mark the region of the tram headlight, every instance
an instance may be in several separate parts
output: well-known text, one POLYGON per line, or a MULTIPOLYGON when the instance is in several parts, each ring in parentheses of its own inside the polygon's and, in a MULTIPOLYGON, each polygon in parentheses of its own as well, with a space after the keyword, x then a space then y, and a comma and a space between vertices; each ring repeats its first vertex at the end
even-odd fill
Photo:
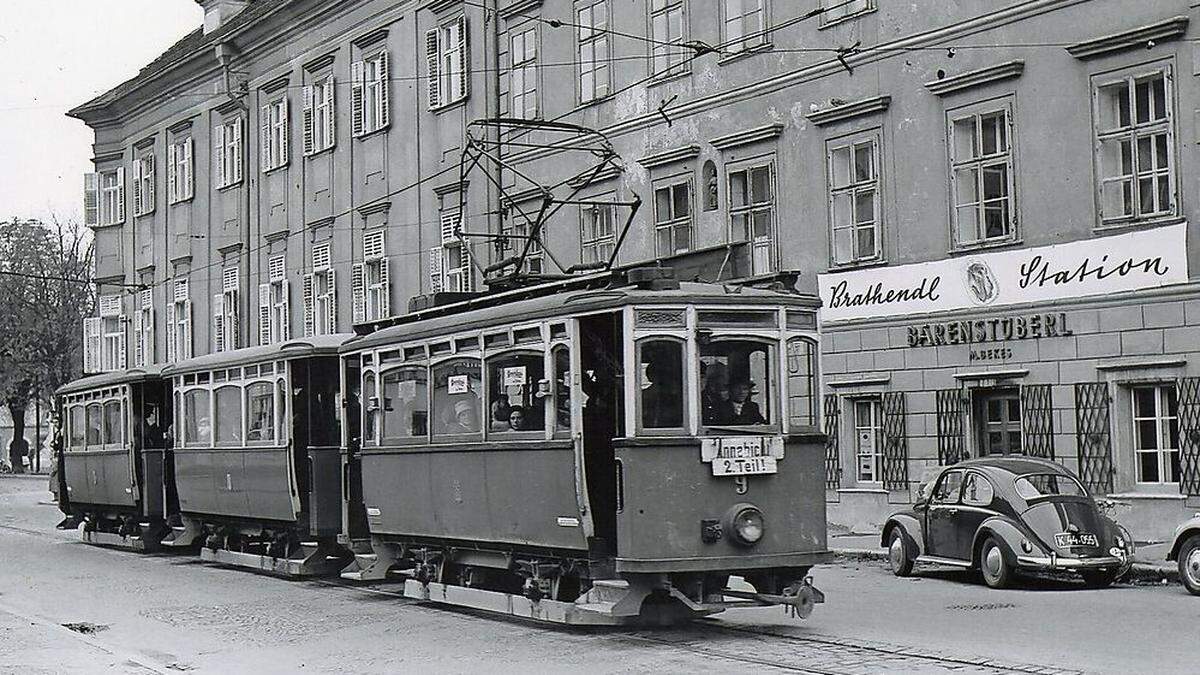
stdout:
POLYGON ((742 504, 734 507, 731 511, 728 530, 732 532, 734 541, 745 546, 753 546, 761 540, 765 532, 765 519, 761 510, 755 506, 742 504))

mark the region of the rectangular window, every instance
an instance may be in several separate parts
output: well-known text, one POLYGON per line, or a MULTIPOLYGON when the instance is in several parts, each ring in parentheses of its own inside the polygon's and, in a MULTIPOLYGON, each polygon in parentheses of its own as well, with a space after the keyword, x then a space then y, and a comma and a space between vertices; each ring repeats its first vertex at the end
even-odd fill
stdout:
POLYGON ((1101 220, 1103 225, 1176 215, 1178 211, 1175 189, 1176 153, 1173 134, 1174 109, 1170 66, 1161 65, 1093 79, 1096 160, 1101 220))
POLYGON ((172 362, 192 358, 192 308, 188 278, 174 280, 171 287, 172 295, 167 307, 167 361, 172 362))
POLYGON ((304 328, 306 336, 336 333, 336 278, 331 259, 331 244, 325 243, 314 246, 312 253, 312 272, 305 277, 303 290, 304 298, 305 324, 304 328))
POLYGON ((239 312, 240 274, 238 268, 234 267, 222 270, 222 292, 213 297, 213 346, 214 352, 219 352, 238 349, 239 345, 239 312))
POLYGON ((278 343, 290 339, 290 321, 289 310, 290 306, 289 285, 286 276, 286 255, 279 255, 268 259, 268 282, 259 285, 259 315, 260 344, 278 343))
POLYGON ((542 242, 545 237, 545 222, 539 230, 538 240, 530 241, 532 233, 532 221, 536 218, 539 208, 527 209, 522 213, 512 206, 501 222, 501 234, 508 235, 497 240, 497 261, 525 254, 521 272, 525 274, 538 275, 544 273, 544 253, 542 242))
POLYGON ((125 339, 123 307, 122 296, 117 295, 100 296, 99 303, 101 322, 101 336, 100 369, 106 371, 124 370, 125 366, 125 339))
MULTIPOLYGON (((441 245, 430 250, 430 265, 431 285, 435 291, 454 292, 469 292, 473 290, 473 282, 469 248, 458 234, 461 221, 461 215, 457 208, 448 209, 444 207, 441 217, 441 245)), ((448 196, 443 199, 457 199, 457 195, 448 196)))
POLYGON ((154 348, 155 334, 152 290, 146 289, 138 292, 138 310, 134 313, 135 353, 135 367, 144 367, 154 363, 154 348))
POLYGON ((216 187, 220 189, 239 184, 242 180, 242 142, 244 121, 239 117, 219 124, 215 127, 214 132, 215 140, 214 145, 217 167, 217 176, 216 187))
POLYGON ((174 140, 167 148, 168 158, 168 197, 169 203, 173 204, 189 200, 194 197, 194 186, 193 139, 190 136, 174 140))
POLYGON ((85 174, 84 189, 84 208, 85 226, 107 226, 124 222, 125 212, 124 167, 120 167, 106 171, 85 174))
POLYGON ((611 43, 609 33, 609 9, 607 0, 588 0, 576 3, 576 31, 579 97, 580 104, 607 96, 611 90, 611 43))
POLYGON ((685 58, 687 50, 681 46, 687 39, 687 26, 683 0, 650 0, 650 25, 653 42, 652 53, 652 73, 660 77, 668 77, 685 72, 687 67, 685 58))
POLYGON ((832 250, 832 258, 835 265, 871 261, 880 257, 880 214, 879 140, 877 135, 831 142, 828 147, 828 176, 832 250))
POLYGON ((825 26, 869 12, 875 9, 875 0, 821 0, 820 5, 822 11, 820 25, 825 26))
POLYGON ((596 264, 607 263, 613 255, 615 243, 616 206, 595 203, 580 205, 581 247, 581 261, 586 264, 596 264))
POLYGON ((390 316, 390 286, 388 261, 386 254, 384 229, 364 233, 363 244, 363 252, 364 262, 356 265, 352 269, 352 281, 353 319, 355 324, 383 319, 390 316))
POLYGON ((774 272, 776 256, 773 233, 775 206, 773 182, 773 160, 759 161, 739 166, 729 171, 729 189, 730 241, 748 243, 750 247, 750 259, 751 275, 759 275, 774 272))
POLYGON ((261 159, 262 171, 266 172, 283 167, 288 163, 290 154, 289 123, 289 113, 288 100, 286 96, 272 101, 261 107, 260 115, 261 143, 261 159))
POLYGON ((469 91, 470 54, 468 44, 469 32, 465 15, 461 15, 440 23, 437 27, 426 32, 426 53, 429 101, 428 106, 430 110, 456 103, 467 98, 469 91))
POLYGON ((722 5, 723 18, 722 43, 728 53, 748 50, 767 44, 765 29, 767 17, 767 0, 723 0, 722 5))
POLYGON ((143 216, 153 212, 155 205, 155 158, 152 150, 135 157, 133 167, 134 209, 134 216, 143 216))
POLYGON ((335 143, 335 90, 334 79, 330 74, 305 87, 303 91, 304 100, 303 119, 303 151, 306 156, 332 148, 335 143))
POLYGON ((1013 158, 1013 128, 1010 103, 1004 103, 997 107, 994 103, 949 113, 949 142, 951 166, 951 202, 953 206, 952 244, 957 248, 1013 240, 1016 236, 1013 158))
POLYGON ((512 34, 510 41, 510 107, 512 116, 524 119, 534 119, 539 115, 538 102, 538 72, 537 61, 538 45, 536 28, 531 28, 512 34))
POLYGON ((656 253, 659 258, 670 256, 691 250, 693 242, 692 203, 692 184, 690 176, 682 179, 674 179, 670 183, 655 187, 655 217, 656 253))
POLYGON ((1137 387, 1132 389, 1135 462, 1138 483, 1159 484, 1178 483, 1180 479, 1179 428, 1177 393, 1173 384, 1137 387))
POLYGON ((352 78, 351 99, 352 132, 356 138, 386 128, 390 123, 390 94, 389 55, 387 51, 381 51, 352 64, 351 71, 352 78))
POLYGON ((856 474, 858 483, 882 483, 883 453, 883 429, 880 399, 862 399, 854 401, 853 409, 854 419, 854 446, 856 457, 856 474))

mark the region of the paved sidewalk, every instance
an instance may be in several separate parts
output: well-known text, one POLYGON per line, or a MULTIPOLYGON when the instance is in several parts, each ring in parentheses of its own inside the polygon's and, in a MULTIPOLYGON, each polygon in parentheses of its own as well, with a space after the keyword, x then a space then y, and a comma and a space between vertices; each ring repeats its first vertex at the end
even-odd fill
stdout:
MULTIPOLYGON (((1131 574, 1141 580, 1151 580, 1164 579, 1171 583, 1179 582, 1176 562, 1166 560, 1171 542, 1137 544, 1131 574)), ((851 534, 847 535, 830 535, 829 546, 834 552, 852 556, 883 560, 887 558, 886 549, 881 545, 880 534, 851 534)))

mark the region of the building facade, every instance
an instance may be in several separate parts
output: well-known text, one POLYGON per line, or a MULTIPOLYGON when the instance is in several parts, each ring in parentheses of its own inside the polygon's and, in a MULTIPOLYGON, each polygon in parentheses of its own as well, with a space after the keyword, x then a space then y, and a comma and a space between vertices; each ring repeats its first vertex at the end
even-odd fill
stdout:
POLYGON ((506 254, 503 244, 453 234, 518 232, 543 187, 580 173, 580 156, 531 131, 498 146, 506 165, 492 181, 458 173, 470 121, 495 116, 569 122, 602 132, 620 161, 573 184, 579 198, 547 219, 526 266, 546 272, 616 256, 619 265, 662 262, 694 277, 734 282, 786 279, 824 299, 824 398, 830 523, 836 530, 871 531, 895 508, 912 501, 927 470, 968 457, 1019 452, 1052 457, 1075 469, 1140 539, 1162 538, 1200 500, 1200 320, 1195 233, 1198 57, 1193 3, 1050 0, 903 4, 879 0, 533 0, 427 1, 205 0, 206 24, 131 80, 71 113, 96 129, 96 173, 85 178, 87 218, 96 229, 101 315, 87 323, 90 369, 118 368, 326 332, 405 312, 414 295, 484 288, 482 268, 506 254), (642 202, 626 233, 619 203, 642 202))

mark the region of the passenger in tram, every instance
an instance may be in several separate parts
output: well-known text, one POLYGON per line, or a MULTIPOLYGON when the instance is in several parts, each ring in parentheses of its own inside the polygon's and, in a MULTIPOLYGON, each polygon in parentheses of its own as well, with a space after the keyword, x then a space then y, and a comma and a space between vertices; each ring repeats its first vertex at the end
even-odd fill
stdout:
POLYGON ((480 431, 478 415, 476 411, 479 402, 463 399, 456 402, 453 408, 454 414, 446 433, 453 434, 476 433, 480 431))
POLYGON ((751 400, 751 383, 743 378, 733 382, 730 386, 730 399, 725 405, 722 416, 725 424, 740 425, 758 425, 767 423, 757 403, 751 400))
POLYGON ((493 402, 491 407, 492 411, 492 420, 500 424, 493 425, 492 429, 501 428, 509 422, 512 409, 513 409, 507 396, 501 393, 493 402))
POLYGON ((519 406, 511 408, 508 421, 511 429, 517 431, 525 430, 527 428, 525 410, 519 406))
POLYGON ((676 361, 671 358, 660 357, 648 360, 645 370, 645 379, 651 384, 642 391, 642 411, 643 425, 648 428, 676 428, 682 426, 683 407, 681 397, 681 375, 676 361))
POLYGON ((701 397, 702 420, 704 424, 724 424, 729 422, 721 419, 722 413, 729 399, 729 380, 727 368, 725 364, 715 361, 708 364, 701 362, 702 374, 704 381, 701 397))

